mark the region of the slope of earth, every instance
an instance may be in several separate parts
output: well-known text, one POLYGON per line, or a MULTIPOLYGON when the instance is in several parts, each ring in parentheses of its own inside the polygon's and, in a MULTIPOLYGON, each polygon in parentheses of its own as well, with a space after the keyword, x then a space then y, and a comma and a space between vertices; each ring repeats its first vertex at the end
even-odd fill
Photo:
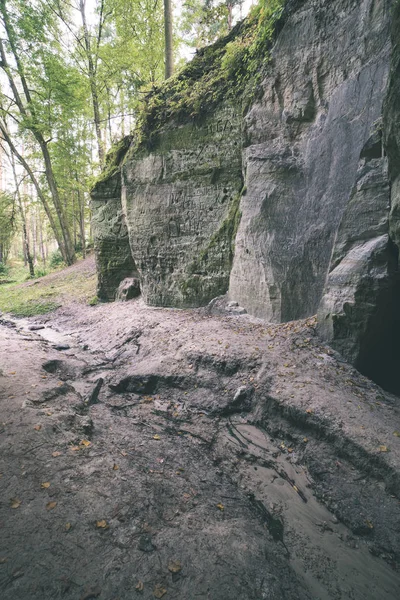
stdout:
MULTIPOLYGON (((13 319, 3 315, 0 325, 0 595, 3 600, 91 599, 110 600, 140 598, 236 600, 271 599, 395 599, 400 585, 400 478, 399 474, 400 430, 399 401, 362 376, 316 338, 313 319, 277 325, 211 308, 185 311, 148 308, 139 300, 92 307, 78 302, 65 303, 55 312, 32 319, 13 319)), ((55 292, 63 279, 54 278, 55 292)))

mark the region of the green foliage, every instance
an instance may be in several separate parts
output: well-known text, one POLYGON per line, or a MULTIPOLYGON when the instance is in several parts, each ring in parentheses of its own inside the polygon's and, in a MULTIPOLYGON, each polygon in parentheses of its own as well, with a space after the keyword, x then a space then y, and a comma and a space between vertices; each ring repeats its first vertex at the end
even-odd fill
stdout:
POLYGON ((49 264, 52 269, 54 269, 62 265, 63 263, 63 259, 59 250, 58 249, 55 251, 50 255, 49 264))
POLYGON ((35 278, 40 278, 45 276, 48 274, 48 270, 46 268, 42 267, 36 267, 35 270, 35 278))
POLYGON ((4 276, 8 275, 9 271, 10 270, 8 265, 7 265, 2 262, 0 262, 0 276, 4 276))
POLYGON ((0 191, 0 263, 6 263, 12 239, 15 232, 15 209, 14 198, 9 194, 0 191))
POLYGON ((88 301, 88 305, 90 306, 94 306, 98 304, 99 303, 99 299, 96 294, 96 296, 94 296, 88 301))
POLYGON ((99 177, 95 180, 94 184, 99 183, 108 179, 114 175, 118 171, 123 160, 129 148, 133 138, 131 135, 123 137, 120 141, 113 145, 109 151, 106 156, 106 162, 105 169, 101 173, 99 177))
POLYGON ((263 73, 263 70, 269 59, 269 51, 277 22, 282 15, 284 0, 263 0, 259 6, 255 8, 244 22, 239 24, 224 38, 219 40, 211 46, 199 50, 193 59, 182 71, 159 87, 154 89, 146 98, 141 116, 141 130, 138 139, 146 139, 150 133, 160 127, 171 118, 183 120, 200 117, 223 100, 233 99, 246 105, 263 73))
MULTIPOLYGON (((95 296, 96 286, 96 274, 84 268, 79 268, 79 262, 76 268, 59 270, 50 277, 44 277, 35 281, 29 280, 24 283, 0 284, 0 310, 17 316, 26 317, 53 311, 65 302, 76 301, 86 303, 95 296)), ((10 274, 13 279, 24 280, 28 274, 27 270, 17 266, 15 274, 13 266, 10 274)))
POLYGON ((54 302, 48 301, 49 302, 40 301, 36 301, 32 300, 32 301, 23 302, 23 301, 14 304, 12 310, 12 314, 17 317, 29 317, 37 315, 45 314, 53 311, 57 309, 60 305, 54 302))

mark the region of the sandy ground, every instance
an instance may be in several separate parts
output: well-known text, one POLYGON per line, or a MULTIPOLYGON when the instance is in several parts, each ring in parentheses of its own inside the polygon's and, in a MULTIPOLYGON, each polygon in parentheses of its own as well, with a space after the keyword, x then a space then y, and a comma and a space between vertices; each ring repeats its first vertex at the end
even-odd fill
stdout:
POLYGON ((184 311, 148 308, 141 300, 90 307, 72 303, 42 318, 13 321, 3 315, 0 325, 0 591, 1 600, 67 600, 155 598, 187 600, 314 599, 395 600, 400 591, 400 434, 399 401, 365 378, 317 340, 312 319, 278 326, 265 324, 246 315, 208 314, 207 310, 184 311), (31 331, 32 325, 44 325, 43 329, 31 331))

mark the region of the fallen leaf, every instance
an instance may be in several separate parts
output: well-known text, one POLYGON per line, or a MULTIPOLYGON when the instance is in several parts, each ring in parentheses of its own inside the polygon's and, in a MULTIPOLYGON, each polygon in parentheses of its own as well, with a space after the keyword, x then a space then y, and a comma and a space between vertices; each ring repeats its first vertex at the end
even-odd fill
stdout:
POLYGON ((114 471, 119 470, 119 466, 118 465, 114 463, 113 468, 114 471))
POLYGON ((54 451, 52 454, 52 457, 56 457, 61 456, 62 453, 58 451, 54 451))
POLYGON ((288 449, 288 453, 293 453, 293 448, 288 448, 287 451, 288 449))
POLYGON ((142 581, 139 581, 135 587, 135 588, 138 592, 142 592, 144 588, 144 585, 142 581))
POLYGON ((159 599, 163 597, 167 592, 167 591, 161 584, 157 584, 154 589, 153 593, 155 597, 159 599))
POLYGON ((168 565, 168 570, 172 573, 177 573, 181 571, 182 567, 180 562, 178 561, 170 561, 168 565))
POLYGON ((106 520, 103 519, 103 520, 96 521, 96 527, 99 528, 105 529, 109 527, 106 520))
POLYGON ((50 486, 51 485, 50 482, 43 482, 45 483, 41 483, 41 488, 46 489, 48 489, 50 486))
POLYGON ((47 411, 46 416, 52 416, 53 413, 52 412, 48 412, 47 411))
POLYGON ((13 372, 9 372, 10 375, 15 375, 16 373, 14 370, 13 372))
POLYGON ((43 426, 39 424, 34 426, 34 430, 39 431, 40 431, 42 427, 43 426))
POLYGON ((159 440, 161 439, 159 435, 157 434, 152 437, 154 438, 152 439, 159 440))
POLYGON ((82 448, 79 446, 72 446, 71 449, 73 451, 78 451, 82 448))
POLYGON ((124 450, 123 450, 119 453, 123 456, 126 457, 127 456, 127 452, 124 450))
POLYGON ((81 446, 88 447, 92 444, 91 443, 90 441, 83 439, 80 443, 81 446))
POLYGON ((57 502, 53 501, 51 502, 50 502, 46 504, 46 508, 48 511, 52 510, 57 506, 57 502))
POLYGON ((308 438, 304 437, 306 438, 303 438, 303 442, 306 443, 308 442, 308 438))
POLYGON ((64 527, 65 531, 68 531, 66 532, 70 531, 71 527, 72 527, 71 523, 67 522, 69 523, 66 523, 64 527))
POLYGON ((220 503, 216 505, 217 507, 218 508, 222 511, 224 511, 224 505, 221 503, 220 503))
POLYGON ((306 412, 308 414, 312 414, 313 413, 312 409, 307 409, 306 412))
POLYGON ((22 502, 22 501, 17 498, 12 498, 10 501, 10 505, 12 509, 15 509, 19 508, 22 502))
POLYGON ((398 431, 394 431, 393 434, 394 436, 399 437, 400 437, 400 432, 398 431))
POLYGON ((381 452, 388 452, 388 447, 385 445, 380 445, 378 449, 380 453, 381 452))
POLYGON ((0 560, 0 564, 5 564, 8 560, 8 558, 6 557, 1 557, 0 560))

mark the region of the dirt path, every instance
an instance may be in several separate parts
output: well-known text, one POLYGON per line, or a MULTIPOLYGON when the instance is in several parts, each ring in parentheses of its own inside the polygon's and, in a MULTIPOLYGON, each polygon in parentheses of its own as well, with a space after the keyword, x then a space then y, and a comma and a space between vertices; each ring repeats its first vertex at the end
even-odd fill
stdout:
POLYGON ((400 552, 399 401, 363 377, 317 341, 312 320, 271 327, 246 316, 209 315, 204 311, 153 310, 136 301, 91 307, 73 303, 44 318, 0 324, 0 488, 0 597, 5 600, 40 600, 71 599, 130 600, 135 597, 186 600, 314 599, 395 600, 400 588, 400 552), (42 330, 28 331, 34 322, 46 325, 42 330))

